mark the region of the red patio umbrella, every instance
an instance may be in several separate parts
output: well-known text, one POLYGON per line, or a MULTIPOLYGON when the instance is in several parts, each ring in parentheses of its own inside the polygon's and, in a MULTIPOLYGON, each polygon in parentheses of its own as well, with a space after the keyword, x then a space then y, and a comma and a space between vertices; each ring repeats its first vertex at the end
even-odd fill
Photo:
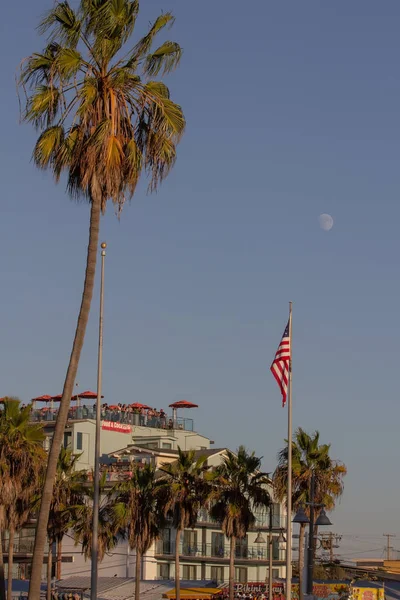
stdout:
POLYGON ((181 400, 173 403, 168 406, 172 408, 173 408, 173 419, 174 427, 176 426, 177 416, 177 409, 180 408, 196 408, 199 406, 195 404, 185 400, 181 400))
MULTIPOLYGON (((73 399, 76 400, 77 398, 82 399, 97 399, 97 393, 89 390, 88 390, 73 396, 73 399)), ((100 398, 104 398, 103 394, 100 398)))
POLYGON ((48 402, 52 400, 52 396, 48 395, 43 395, 32 399, 31 401, 34 402, 48 402))
POLYGON ((145 404, 140 403, 136 402, 132 404, 131 403, 130 407, 135 409, 142 409, 142 408, 146 409, 150 409, 151 407, 145 404))
POLYGON ((120 408, 119 407, 118 405, 111 405, 107 407, 112 410, 116 410, 120 408))
POLYGON ((198 408, 198 405, 190 402, 186 400, 182 400, 173 403, 168 406, 175 409, 180 408, 198 408))

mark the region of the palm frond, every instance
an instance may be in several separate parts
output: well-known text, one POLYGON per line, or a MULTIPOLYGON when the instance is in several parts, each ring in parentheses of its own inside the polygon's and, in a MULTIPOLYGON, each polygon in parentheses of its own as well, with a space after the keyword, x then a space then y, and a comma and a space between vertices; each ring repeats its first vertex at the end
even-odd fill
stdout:
POLYGON ((151 27, 147 35, 142 38, 135 46, 126 63, 126 66, 135 67, 143 56, 149 53, 154 40, 158 33, 167 26, 172 26, 175 20, 171 12, 167 12, 160 15, 155 21, 151 27))
POLYGON ((54 7, 48 12, 42 20, 38 28, 40 36, 50 30, 50 37, 51 41, 58 40, 63 44, 67 45, 74 49, 77 45, 80 37, 81 29, 81 22, 77 15, 70 5, 67 1, 57 2, 54 7))
POLYGON ((160 72, 164 75, 173 71, 178 65, 181 59, 182 51, 180 45, 175 42, 166 41, 156 50, 152 53, 147 55, 145 62, 144 69, 145 73, 150 76, 158 75, 160 72))

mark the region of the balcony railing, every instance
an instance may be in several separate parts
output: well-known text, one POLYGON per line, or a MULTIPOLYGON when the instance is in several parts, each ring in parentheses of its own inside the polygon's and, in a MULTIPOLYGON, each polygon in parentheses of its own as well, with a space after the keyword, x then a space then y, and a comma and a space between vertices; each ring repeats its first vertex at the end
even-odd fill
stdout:
MULTIPOLYGON (((253 528, 255 530, 262 528, 263 529, 269 529, 269 517, 268 513, 255 513, 256 518, 256 522, 253 528)), ((272 528, 276 530, 286 529, 286 516, 281 516, 277 514, 272 516, 272 528)), ((200 523, 218 523, 213 519, 212 519, 206 509, 202 508, 199 512, 197 521, 200 523)))
MULTIPOLYGON (((15 539, 13 545, 13 550, 15 554, 22 554, 26 553, 30 554, 33 553, 34 541, 34 537, 26 538, 15 539)), ((8 554, 9 550, 9 539, 2 539, 2 547, 3 553, 8 554)))
MULTIPOLYGON (((230 555, 230 549, 228 544, 221 545, 215 544, 207 544, 189 545, 184 542, 180 544, 180 556, 185 557, 211 558, 220 559, 229 559, 230 555)), ((237 546, 235 550, 235 558, 253 561, 266 561, 270 558, 267 545, 257 545, 255 546, 237 546)), ((161 540, 156 543, 155 555, 165 555, 167 556, 175 554, 175 543, 161 540)), ((278 542, 274 541, 273 548, 273 560, 283 561, 285 552, 279 548, 278 542)))
MULTIPOLYGON (((187 418, 173 418, 167 415, 163 417, 149 417, 137 413, 115 410, 103 410, 101 416, 102 420, 116 423, 129 424, 135 426, 140 426, 157 428, 165 430, 177 430, 194 431, 194 424, 193 419, 187 418)), ((73 407, 69 410, 68 417, 69 421, 88 419, 94 420, 96 418, 94 405, 84 405, 77 407, 73 407)), ((31 416, 31 420, 42 422, 53 422, 57 419, 58 408, 53 408, 45 407, 45 408, 32 410, 31 416)))

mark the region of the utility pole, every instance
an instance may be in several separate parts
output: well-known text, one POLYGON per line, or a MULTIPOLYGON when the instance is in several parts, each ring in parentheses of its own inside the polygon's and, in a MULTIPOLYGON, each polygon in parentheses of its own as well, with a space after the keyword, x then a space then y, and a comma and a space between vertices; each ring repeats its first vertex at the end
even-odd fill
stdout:
POLYGON ((321 546, 324 551, 329 551, 329 559, 330 563, 334 563, 334 549, 339 547, 339 543, 343 536, 333 533, 333 532, 329 532, 325 534, 321 534, 321 546))
POLYGON ((384 535, 382 536, 387 538, 386 555, 386 560, 390 561, 390 553, 391 547, 390 542, 390 538, 395 537, 397 536, 394 534, 382 534, 384 535))

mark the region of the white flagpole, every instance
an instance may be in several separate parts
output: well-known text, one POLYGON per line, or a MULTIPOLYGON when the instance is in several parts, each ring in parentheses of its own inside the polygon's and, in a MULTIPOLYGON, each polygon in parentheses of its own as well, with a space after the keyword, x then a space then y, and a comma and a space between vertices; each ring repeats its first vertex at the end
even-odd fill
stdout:
POLYGON ((288 432, 287 436, 288 442, 288 456, 287 465, 288 469, 287 478, 287 520, 286 537, 287 541, 286 548, 286 600, 291 600, 291 586, 292 564, 292 507, 292 302, 289 302, 289 329, 290 351, 288 398, 288 432))

